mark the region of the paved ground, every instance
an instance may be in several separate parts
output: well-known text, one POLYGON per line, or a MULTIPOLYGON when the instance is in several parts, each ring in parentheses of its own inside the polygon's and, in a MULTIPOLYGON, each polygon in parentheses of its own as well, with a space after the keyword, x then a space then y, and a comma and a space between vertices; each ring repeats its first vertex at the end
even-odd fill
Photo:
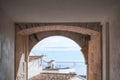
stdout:
POLYGON ((40 74, 28 80, 70 80, 73 76, 74 78, 75 74, 59 74, 51 73, 53 74, 49 73, 45 74, 47 73, 44 74, 40 74))
POLYGON ((74 77, 69 80, 88 80, 86 79, 85 78, 78 75, 74 77))

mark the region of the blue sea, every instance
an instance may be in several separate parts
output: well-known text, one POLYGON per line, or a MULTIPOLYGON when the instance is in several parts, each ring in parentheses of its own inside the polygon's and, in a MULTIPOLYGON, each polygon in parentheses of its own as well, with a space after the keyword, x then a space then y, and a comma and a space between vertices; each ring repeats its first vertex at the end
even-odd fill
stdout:
POLYGON ((42 66, 45 67, 47 66, 47 63, 45 63, 51 60, 55 60, 55 64, 57 68, 65 68, 69 67, 70 68, 74 68, 77 74, 80 75, 86 75, 87 74, 87 70, 83 54, 79 51, 75 50, 77 51, 43 51, 39 50, 41 51, 36 50, 38 51, 33 50, 33 51, 30 52, 33 53, 35 55, 46 55, 43 57, 42 66))

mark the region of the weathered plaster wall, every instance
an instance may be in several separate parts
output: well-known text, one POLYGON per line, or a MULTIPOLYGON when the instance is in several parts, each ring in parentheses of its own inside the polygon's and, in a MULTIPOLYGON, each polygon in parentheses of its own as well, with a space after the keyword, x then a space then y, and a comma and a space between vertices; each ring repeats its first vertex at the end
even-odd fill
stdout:
POLYGON ((103 80, 101 79, 102 77, 101 78, 102 73, 101 75, 102 68, 101 61, 102 63, 101 58, 101 37, 100 39, 101 35, 99 33, 98 35, 92 36, 91 35, 91 39, 89 43, 88 56, 88 67, 89 65, 88 70, 88 75, 89 73, 88 78, 90 80, 103 80))
MULTIPOLYGON (((15 76, 17 80, 22 79, 24 79, 26 77, 27 78, 27 74, 26 73, 28 69, 27 68, 27 64, 28 54, 27 56, 28 52, 27 53, 28 49, 28 46, 27 48, 28 44, 27 45, 28 41, 27 43, 28 39, 27 41, 28 37, 26 36, 24 36, 16 34, 16 41, 14 42, 16 42, 15 46, 16 44, 15 51, 16 51, 15 55, 16 53, 15 58, 16 56, 15 61, 16 59, 15 65, 16 65, 15 69, 15 73, 16 75, 15 76), (22 58, 22 56, 23 54, 24 56, 23 60, 22 58), (21 62, 21 58, 22 60, 22 61, 21 62), (18 47, 18 45, 19 45, 19 46, 18 47)), ((26 79, 26 80, 27 80, 28 79, 26 79)))
POLYGON ((28 79, 29 79, 41 73, 42 72, 42 68, 41 63, 42 65, 41 59, 34 59, 36 60, 31 60, 33 61, 28 62, 28 79))
POLYGON ((0 80, 14 80, 14 25, 12 20, 0 9, 0 80))
POLYGON ((109 66, 110 64, 110 77, 109 75, 110 79, 111 80, 120 80, 120 8, 116 10, 116 12, 115 10, 113 14, 109 19, 109 27, 110 31, 109 29, 110 35, 110 61, 109 66))

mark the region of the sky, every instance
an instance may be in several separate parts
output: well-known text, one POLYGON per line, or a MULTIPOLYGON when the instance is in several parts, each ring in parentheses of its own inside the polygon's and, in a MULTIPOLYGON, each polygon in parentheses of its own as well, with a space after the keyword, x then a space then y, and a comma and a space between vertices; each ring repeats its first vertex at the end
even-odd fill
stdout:
POLYGON ((43 60, 47 62, 51 60, 55 60, 56 64, 56 66, 61 66, 62 68, 65 67, 70 67, 78 69, 79 66, 81 69, 81 73, 77 72, 80 74, 86 74, 85 68, 86 69, 85 63, 83 55, 81 51, 81 47, 72 40, 66 37, 62 36, 50 36, 52 37, 48 37, 42 40, 35 45, 32 49, 30 53, 30 55, 45 55, 43 59, 43 60))
POLYGON ((36 48, 36 50, 40 49, 41 50, 52 51, 50 50, 55 51, 69 51, 67 50, 73 51, 80 50, 81 49, 78 44, 77 44, 72 40, 68 38, 61 36, 51 36, 53 37, 48 37, 39 42, 35 47, 34 45, 34 51, 36 48), (39 46, 38 47, 38 45, 39 45, 39 46))

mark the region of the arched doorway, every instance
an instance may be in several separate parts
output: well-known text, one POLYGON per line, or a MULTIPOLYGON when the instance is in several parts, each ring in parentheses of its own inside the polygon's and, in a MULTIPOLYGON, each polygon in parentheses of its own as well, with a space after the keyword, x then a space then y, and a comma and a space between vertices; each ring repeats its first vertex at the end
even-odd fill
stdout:
MULTIPOLYGON (((43 71, 44 74, 44 70, 48 67, 48 62, 52 60, 54 60, 55 64, 54 62, 54 67, 52 68, 51 66, 50 70, 51 68, 55 70, 56 69, 67 70, 65 71, 56 72, 56 73, 61 74, 68 74, 73 73, 82 77, 86 77, 87 74, 86 71, 87 70, 86 67, 84 55, 81 51, 81 48, 76 42, 69 38, 62 36, 50 36, 48 37, 43 39, 34 46, 30 52, 30 55, 28 56, 32 57, 34 56, 38 57, 42 55, 44 55, 44 57, 41 61, 42 65, 40 65, 40 62, 38 65, 42 67, 43 71)), ((33 74, 35 71, 36 70, 36 73, 39 69, 40 71, 38 73, 39 74, 41 73, 42 75, 42 71, 41 71, 39 66, 37 70, 37 68, 36 65, 31 65, 33 67, 31 67, 33 71, 30 72, 30 70, 29 72, 30 66, 28 68, 28 74, 32 74, 31 73, 35 76, 32 77, 36 76, 36 74, 33 74)), ((39 61, 39 59, 35 59, 32 63, 31 61, 30 64, 36 64, 34 63, 38 64, 37 60, 39 61)), ((39 76, 37 79, 40 78, 39 76)), ((29 75, 28 77, 30 78, 29 75)), ((47 71, 49 71, 48 69, 47 71)))
POLYGON ((85 61, 87 65, 88 77, 89 80, 101 80, 102 78, 101 73, 102 75, 102 63, 101 43, 101 27, 100 23, 57 23, 48 23, 38 24, 38 23, 26 24, 23 23, 22 25, 20 24, 16 26, 16 59, 16 66, 15 64, 16 71, 15 69, 16 74, 18 74, 19 62, 22 54, 25 54, 25 61, 27 64, 28 54, 30 50, 37 42, 46 37, 54 35, 59 35, 57 34, 68 37, 72 39, 82 47, 82 51, 85 55, 85 61), (28 27, 29 26, 31 27, 28 27))

